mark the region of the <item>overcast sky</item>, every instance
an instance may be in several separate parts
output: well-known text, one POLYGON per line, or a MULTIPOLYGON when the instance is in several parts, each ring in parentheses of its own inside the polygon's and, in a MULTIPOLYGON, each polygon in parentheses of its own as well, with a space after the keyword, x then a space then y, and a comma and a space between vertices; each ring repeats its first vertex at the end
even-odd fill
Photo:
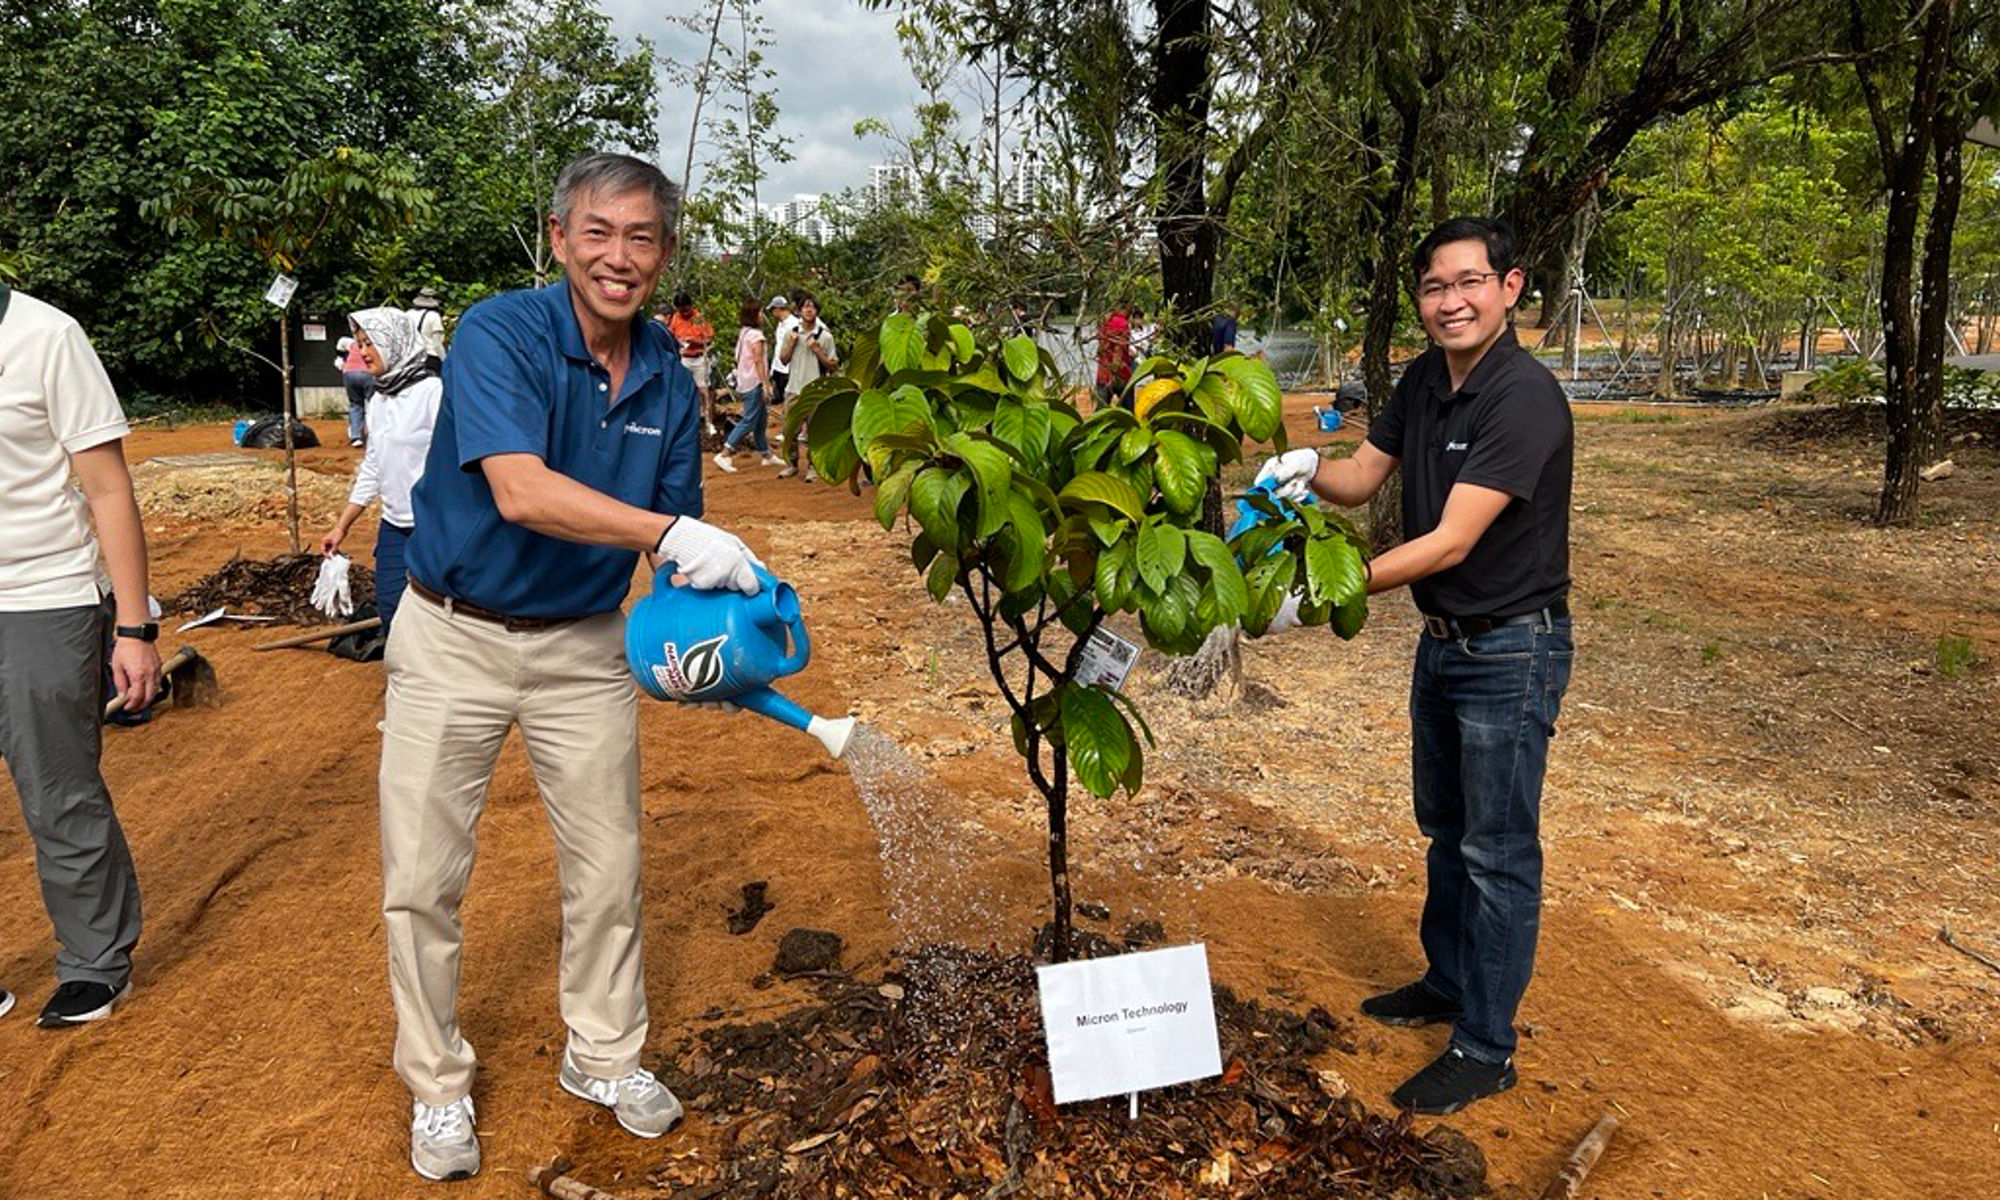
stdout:
MULTIPOLYGON (((775 41, 767 56, 777 73, 780 130, 791 138, 792 162, 771 165, 759 198, 766 204, 788 200, 794 193, 825 193, 866 184, 869 165, 889 160, 892 148, 880 137, 859 140, 852 133, 857 120, 878 117, 906 129, 919 92, 899 50, 892 13, 866 10, 852 0, 816 0, 810 4, 779 0, 762 6, 775 41)), ((663 6, 685 11, 695 0, 598 0, 621 38, 650 37, 662 53, 682 62, 697 60, 704 46, 698 37, 658 16, 663 6)), ((686 149, 692 94, 661 80, 660 154, 669 174, 679 178, 686 149)))

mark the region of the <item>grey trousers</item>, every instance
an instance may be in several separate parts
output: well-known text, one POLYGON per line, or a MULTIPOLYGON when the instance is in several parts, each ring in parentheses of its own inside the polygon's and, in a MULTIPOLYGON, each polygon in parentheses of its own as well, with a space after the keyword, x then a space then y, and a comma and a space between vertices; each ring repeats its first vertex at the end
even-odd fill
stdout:
POLYGON ((0 750, 15 784, 28 830, 34 841, 42 895, 59 944, 56 963, 57 982, 92 981, 119 987, 127 981, 141 926, 140 895, 132 860, 99 767, 102 707, 103 609, 94 605, 32 612, 0 612, 0 750))

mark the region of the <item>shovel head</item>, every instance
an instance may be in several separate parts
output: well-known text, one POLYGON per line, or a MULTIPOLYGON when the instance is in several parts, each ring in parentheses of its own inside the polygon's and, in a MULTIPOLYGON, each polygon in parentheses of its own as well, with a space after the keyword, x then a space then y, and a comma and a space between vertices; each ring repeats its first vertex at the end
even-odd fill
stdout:
POLYGON ((164 666, 166 690, 176 707, 213 706, 220 703, 219 682, 213 665, 192 646, 183 646, 164 666))

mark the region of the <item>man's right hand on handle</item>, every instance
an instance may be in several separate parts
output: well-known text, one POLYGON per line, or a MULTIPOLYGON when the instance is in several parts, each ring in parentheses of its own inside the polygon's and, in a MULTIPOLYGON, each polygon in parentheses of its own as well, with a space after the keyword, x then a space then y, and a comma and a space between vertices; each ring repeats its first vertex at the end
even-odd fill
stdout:
POLYGON ((674 562, 691 587, 704 590, 733 589, 747 595, 755 595, 762 588, 754 568, 764 565, 738 537, 688 515, 676 518, 662 535, 655 552, 661 560, 674 562))
POLYGON ((1278 497, 1297 502, 1308 502, 1312 496, 1311 483, 1319 470, 1322 460, 1316 449, 1307 447, 1294 449, 1268 459, 1260 469, 1255 479, 1256 485, 1269 485, 1278 497))

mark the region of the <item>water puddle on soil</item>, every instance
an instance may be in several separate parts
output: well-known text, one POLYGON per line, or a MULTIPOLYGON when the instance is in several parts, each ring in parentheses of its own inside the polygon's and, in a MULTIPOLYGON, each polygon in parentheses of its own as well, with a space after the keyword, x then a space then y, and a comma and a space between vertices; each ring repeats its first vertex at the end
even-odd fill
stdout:
POLYGON ((906 946, 953 944, 976 947, 1007 940, 984 865, 999 847, 989 832, 956 814, 956 805, 942 782, 885 733, 865 724, 857 727, 843 757, 878 838, 883 876, 892 916, 906 946))

